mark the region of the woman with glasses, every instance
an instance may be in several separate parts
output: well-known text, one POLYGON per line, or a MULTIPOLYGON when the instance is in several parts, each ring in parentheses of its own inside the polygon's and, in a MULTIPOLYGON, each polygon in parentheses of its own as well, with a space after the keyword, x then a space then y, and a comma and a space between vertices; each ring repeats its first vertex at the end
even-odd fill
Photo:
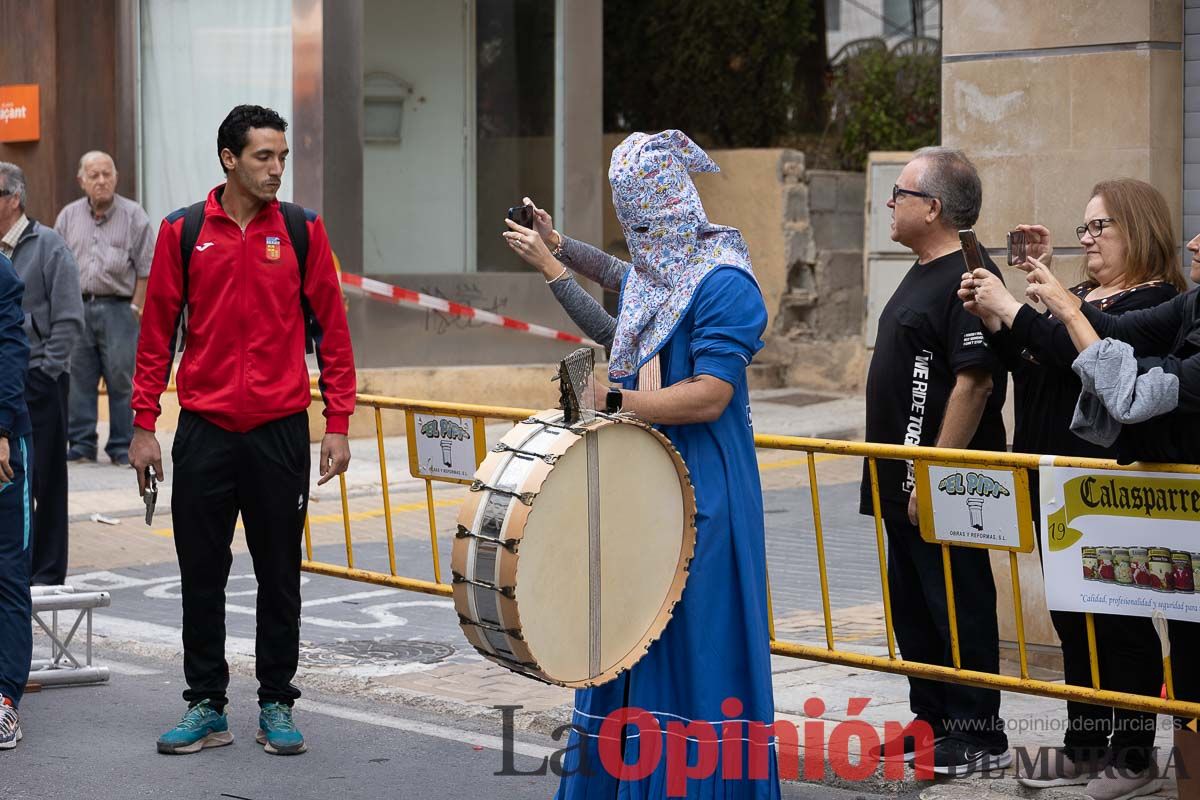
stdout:
MULTIPOLYGON (((1078 353, 1060 316, 1052 312, 1041 314, 1013 297, 994 275, 963 275, 960 293, 970 311, 982 319, 993 343, 1008 365, 1014 377, 1016 424, 1012 449, 1018 452, 1104 458, 1116 457, 1118 451, 1083 440, 1069 430, 1082 386, 1071 366, 1078 353)), ((1076 232, 1084 251, 1085 279, 1067 291, 1079 303, 1109 319, 1134 310, 1161 307, 1187 286, 1179 268, 1170 211, 1163 196, 1149 184, 1129 178, 1097 183, 1076 232)), ((1141 796, 1156 790, 1159 783, 1152 757, 1156 723, 1155 715, 1068 701, 1068 724, 1062 752, 1048 762, 1046 774, 1020 777, 1022 784, 1034 788, 1088 783, 1088 796, 1099 800, 1141 796), (1105 775, 1100 769, 1109 765, 1118 768, 1105 775)), ((1151 623, 1146 618, 1095 614, 1101 684, 1105 689, 1157 696, 1162 680, 1159 645, 1151 623)), ((1066 682, 1075 686, 1092 685, 1085 618, 1082 613, 1051 611, 1052 621, 1061 641, 1066 682)), ((1029 240, 1030 263, 1049 265, 1053 256, 1050 232, 1041 225, 1021 225, 1029 240)), ((1033 508, 1039 508, 1037 480, 1030 487, 1033 508)))
MULTIPOLYGON (((1058 318, 1080 356, 1080 368, 1086 375, 1095 369, 1096 355, 1104 352, 1108 364, 1120 363, 1120 375, 1109 374, 1108 378, 1140 388, 1143 377, 1161 386, 1164 375, 1176 390, 1155 398, 1158 414, 1144 422, 1122 425, 1115 441, 1119 462, 1200 463, 1200 293, 1196 287, 1164 304, 1116 318, 1100 313, 1067 291, 1042 264, 1034 264, 1028 276, 1027 296, 1043 303, 1058 318)), ((1168 625, 1175 698, 1200 703, 1200 624, 1173 620, 1168 625)), ((1179 800, 1200 800, 1200 738, 1196 720, 1176 719, 1174 743, 1179 800)), ((1200 282, 1200 234, 1186 245, 1192 256, 1189 273, 1193 282, 1200 282)), ((1113 418, 1120 418, 1119 410, 1105 406, 1113 418)))

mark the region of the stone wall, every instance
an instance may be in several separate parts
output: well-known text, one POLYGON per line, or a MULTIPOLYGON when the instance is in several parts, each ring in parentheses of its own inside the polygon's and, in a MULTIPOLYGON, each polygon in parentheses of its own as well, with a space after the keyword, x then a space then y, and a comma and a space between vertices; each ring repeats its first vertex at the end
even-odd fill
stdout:
MULTIPOLYGON (((862 258, 865 180, 863 174, 806 169, 803 152, 785 149, 738 149, 709 151, 721 169, 720 173, 692 175, 711 221, 739 228, 745 237, 768 310, 766 347, 756 360, 756 368, 770 373, 775 384, 850 391, 861 386, 866 364, 862 338, 864 304, 862 258)), ((606 250, 627 259, 628 255, 610 197, 606 194, 603 242, 606 250)), ((620 135, 605 136, 605 166, 613 148, 623 139, 620 135)))
MULTIPOLYGON (((1165 195, 1178 231, 1182 204, 1183 107, 1182 4, 1179 0, 1063 0, 1049 4, 1040 0, 947 0, 943 3, 942 144, 963 148, 979 168, 984 187, 983 206, 977 231, 982 242, 1003 248, 1006 230, 1019 223, 1036 222, 1049 226, 1058 255, 1081 254, 1073 229, 1080 224, 1093 185, 1104 178, 1133 177, 1149 182, 1165 195)), ((1066 281, 1077 278, 1078 258, 1055 258, 1055 268, 1066 281)), ((1024 290, 1023 274, 1004 268, 1011 289, 1024 290)))

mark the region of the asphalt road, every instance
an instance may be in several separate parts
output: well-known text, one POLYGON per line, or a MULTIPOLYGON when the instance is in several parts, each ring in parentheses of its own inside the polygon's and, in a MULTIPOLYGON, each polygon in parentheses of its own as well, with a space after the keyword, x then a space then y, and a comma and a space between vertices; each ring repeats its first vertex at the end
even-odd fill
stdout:
MULTIPOLYGON (((110 683, 98 686, 49 689, 27 695, 23 703, 25 740, 13 751, 0 752, 0 796, 8 800, 129 800, 168 797, 227 800, 354 800, 450 798, 550 798, 558 782, 550 770, 544 775, 504 775, 504 731, 497 723, 435 717, 415 710, 308 691, 297 706, 296 718, 307 739, 310 752, 292 757, 269 756, 254 741, 256 714, 253 679, 234 675, 231 683, 229 712, 235 744, 190 755, 166 756, 155 753, 155 738, 174 723, 182 709, 179 666, 150 658, 100 652, 97 658, 115 671, 110 683)), ((519 772, 534 772, 559 745, 550 738, 519 732, 513 736, 512 766, 519 772)), ((784 783, 783 797, 792 800, 870 800, 906 797, 848 792, 824 786, 784 783)))

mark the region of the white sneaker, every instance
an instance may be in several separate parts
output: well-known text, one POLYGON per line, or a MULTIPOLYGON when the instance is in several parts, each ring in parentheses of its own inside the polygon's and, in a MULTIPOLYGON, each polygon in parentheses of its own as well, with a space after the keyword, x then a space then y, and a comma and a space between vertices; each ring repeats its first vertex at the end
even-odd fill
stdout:
POLYGON ((0 694, 0 750, 13 749, 22 738, 18 709, 12 705, 12 701, 0 694))
POLYGON ((1101 775, 1088 782, 1084 795, 1090 800, 1127 800, 1153 794, 1162 788, 1164 781, 1158 778, 1157 771, 1153 766, 1144 771, 1128 776, 1118 775, 1101 775))
POLYGON ((1069 757, 1063 749, 1056 749, 1049 751, 1048 760, 1037 774, 1018 776, 1016 781, 1026 787, 1036 789, 1075 785, 1085 785, 1100 772, 1104 765, 1091 762, 1076 762, 1069 757))

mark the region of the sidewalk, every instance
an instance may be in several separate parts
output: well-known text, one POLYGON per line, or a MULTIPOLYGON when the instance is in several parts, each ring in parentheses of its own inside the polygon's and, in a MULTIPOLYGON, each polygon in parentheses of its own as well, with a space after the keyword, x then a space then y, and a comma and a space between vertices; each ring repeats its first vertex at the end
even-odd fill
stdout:
MULTIPOLYGON (((415 649, 437 643, 447 656, 416 658, 384 668, 347 668, 326 642, 310 642, 313 658, 303 658, 298 683, 314 689, 342 693, 380 704, 400 704, 450 718, 468 718, 500 727, 499 705, 520 706, 515 721, 518 729, 549 736, 571 719, 572 692, 529 680, 480 658, 462 639, 452 613, 436 608, 436 626, 403 634, 415 649)), ((175 561, 169 514, 169 485, 164 485, 153 530, 147 530, 130 471, 90 463, 71 467, 72 573, 155 565, 164 570, 175 561), (87 521, 96 509, 121 520, 115 527, 87 521)), ((773 669, 777 717, 804 727, 805 721, 823 720, 826 740, 839 722, 865 720, 882 735, 884 723, 910 720, 905 677, 774 656, 773 669), (812 717, 806 716, 806 705, 815 697, 823 707, 812 717), (865 709, 850 709, 851 698, 868 698, 865 709)), ((807 504, 807 465, 792 452, 761 452, 769 543, 772 565, 777 638, 824 646, 824 617, 803 584, 816 579, 807 552, 779 548, 802 529, 780 499, 783 491, 793 491, 796 508, 807 504)), ((828 398, 793 389, 755 393, 752 411, 757 432, 835 438, 861 438, 862 398, 828 398)), ((385 440, 398 560, 417 575, 416 553, 430 541, 424 510, 424 482, 410 477, 402 436, 385 440)), ((867 791, 916 792, 930 800, 1036 797, 1052 800, 1082 796, 1082 788, 1031 792, 1018 786, 1012 776, 934 784, 882 779, 882 769, 862 783, 847 783, 826 768, 826 784, 867 791)), ((355 529, 355 558, 367 563, 380 552, 382 522, 376 510, 381 493, 375 440, 355 440, 347 487, 355 529)), ((870 524, 845 505, 856 492, 861 466, 857 459, 835 458, 821 464, 821 495, 843 500, 825 508, 827 537, 831 554, 863 548, 857 535, 870 524)), ((113 609, 97 615, 96 626, 105 648, 179 661, 178 632, 162 618, 143 626, 118 618, 132 609, 114 594, 113 609)), ((869 592, 845 592, 854 581, 836 581, 841 600, 833 605, 834 634, 839 647, 886 656, 882 606, 869 592)), ((1002 710, 1014 749, 1059 746, 1066 703, 1012 693, 1003 696, 1002 710)), ((338 484, 334 481, 312 491, 313 542, 335 555, 343 534, 338 484)), ((253 676, 253 639, 231 635, 227 642, 231 670, 253 676)), ((465 489, 438 483, 434 493, 439 508, 457 506, 465 489)), ((439 550, 452 540, 454 509, 438 512, 439 550)), ((334 591, 357 592, 374 587, 338 582, 334 591)), ((488 426, 488 442, 495 442, 509 425, 488 426)), ((1164 724, 1158 742, 1169 751, 1171 734, 1164 724)), ((850 738, 851 763, 856 763, 860 739, 850 738)), ((443 549, 442 577, 449 579, 449 551, 443 549)), ((312 612, 334 617, 333 605, 312 612)), ((170 433, 160 435, 167 455, 170 433)), ((1175 797, 1173 785, 1158 797, 1175 797)), ((245 553, 240 535, 233 550, 245 553)), ((869 559, 875 559, 872 527, 869 559)), ((414 599, 399 592, 392 599, 414 599)))

